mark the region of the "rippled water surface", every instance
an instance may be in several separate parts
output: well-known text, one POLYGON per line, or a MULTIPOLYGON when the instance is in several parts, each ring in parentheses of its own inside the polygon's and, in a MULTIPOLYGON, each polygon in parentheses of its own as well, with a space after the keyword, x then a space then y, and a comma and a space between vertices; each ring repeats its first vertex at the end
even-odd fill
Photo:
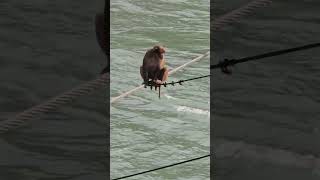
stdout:
MULTIPOLYGON (((161 99, 158 99, 157 93, 148 89, 139 90, 131 95, 116 102, 111 105, 111 177, 114 178, 138 172, 205 155, 209 153, 209 113, 210 109, 209 104, 209 78, 186 83, 182 86, 167 87, 162 89, 161 99)), ((205 0, 197 1, 190 0, 184 1, 159 1, 141 0, 135 1, 123 0, 117 1, 113 0, 111 4, 111 97, 117 96, 126 91, 140 85, 142 81, 139 72, 139 68, 142 63, 143 56, 147 49, 158 43, 165 45, 167 49, 166 58, 169 68, 171 69, 187 62, 209 50, 209 1, 205 0)), ((200 179, 209 179, 209 158, 131 178, 140 180, 161 179, 183 180, 200 179)), ((209 74, 209 56, 191 65, 169 77, 169 81, 184 79, 209 74)))

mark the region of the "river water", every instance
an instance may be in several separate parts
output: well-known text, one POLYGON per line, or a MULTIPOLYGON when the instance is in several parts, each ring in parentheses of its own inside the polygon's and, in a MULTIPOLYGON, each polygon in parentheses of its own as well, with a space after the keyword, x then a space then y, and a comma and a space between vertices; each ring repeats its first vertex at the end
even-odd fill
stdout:
MULTIPOLYGON (((111 177, 115 178, 143 171, 209 154, 210 100, 209 86, 210 78, 187 82, 183 86, 177 85, 173 87, 162 88, 161 100, 156 92, 144 88, 131 95, 116 102, 111 105, 111 177)), ((206 53, 209 49, 210 22, 209 1, 205 0, 198 1, 194 0, 175 1, 159 0, 161 1, 139 0, 135 1, 125 0, 116 1, 112 0, 111 8, 111 98, 142 84, 139 70, 145 51, 158 43, 165 46, 167 50, 165 58, 170 69, 183 64, 202 54, 206 53)), ((131 178, 139 180, 162 179, 174 180, 209 179, 209 158, 131 178)), ((169 81, 184 79, 209 74, 209 56, 199 62, 191 65, 169 77, 169 81)))

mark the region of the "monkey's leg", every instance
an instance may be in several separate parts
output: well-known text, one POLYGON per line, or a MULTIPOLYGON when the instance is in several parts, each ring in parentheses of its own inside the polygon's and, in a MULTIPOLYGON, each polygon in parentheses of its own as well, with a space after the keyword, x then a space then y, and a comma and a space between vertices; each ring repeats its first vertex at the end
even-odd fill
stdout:
POLYGON ((169 72, 167 68, 165 68, 167 67, 163 68, 164 73, 162 78, 162 82, 163 82, 167 81, 168 77, 168 72, 169 72))

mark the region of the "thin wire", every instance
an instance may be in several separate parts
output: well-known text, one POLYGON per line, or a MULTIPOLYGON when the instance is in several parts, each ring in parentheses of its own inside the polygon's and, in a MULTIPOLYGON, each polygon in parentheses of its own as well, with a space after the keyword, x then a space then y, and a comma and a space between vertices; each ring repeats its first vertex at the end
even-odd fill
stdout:
POLYGON ((149 81, 147 85, 147 86, 154 87, 159 88, 157 87, 162 86, 166 87, 167 85, 171 85, 175 86, 173 85, 178 84, 182 85, 183 81, 184 82, 200 79, 209 77, 211 76, 210 74, 208 75, 200 76, 192 78, 180 80, 178 81, 174 81, 167 83, 167 82, 160 84, 154 83, 156 82, 149 81))
MULTIPOLYGON (((206 53, 199 56, 186 63, 175 68, 170 71, 169 70, 169 75, 173 74, 177 72, 182 69, 191 64, 199 61, 204 58, 208 56, 210 52, 209 51, 207 52, 206 53)), ((111 104, 119 100, 120 99, 130 95, 131 94, 138 90, 142 89, 144 86, 145 85, 141 85, 137 87, 136 87, 121 94, 117 96, 111 98, 110 102, 111 104)))
POLYGON ((205 158, 210 157, 210 153, 209 155, 207 155, 195 158, 180 162, 168 165, 153 169, 137 173, 121 177, 113 179, 111 180, 118 180, 127 178, 143 174, 159 170, 175 166, 186 163, 198 160, 205 158))
POLYGON ((320 47, 320 43, 312 43, 314 44, 310 44, 293 48, 281 50, 271 52, 263 54, 253 56, 237 59, 233 59, 229 60, 227 59, 224 61, 218 63, 218 64, 212 65, 211 64, 210 69, 222 68, 228 66, 234 65, 240 63, 246 62, 249 61, 253 61, 269 57, 271 57, 286 54, 293 52, 305 50, 315 48, 320 47))
MULTIPOLYGON (((314 44, 310 44, 293 48, 286 49, 275 51, 270 52, 253 56, 246 57, 238 59, 230 59, 232 60, 225 59, 225 60, 218 63, 210 66, 210 69, 216 69, 221 68, 223 73, 224 72, 226 73, 230 72, 227 68, 227 67, 232 66, 239 63, 242 63, 250 61, 254 61, 266 58, 271 57, 277 56, 294 52, 301 51, 314 48, 320 47, 320 43, 312 43, 314 44)), ((151 81, 149 81, 147 86, 153 86, 157 87, 162 86, 166 87, 168 85, 173 85, 178 84, 182 85, 183 82, 185 82, 204 78, 209 77, 212 75, 210 73, 209 75, 205 75, 187 79, 177 81, 173 81, 169 83, 166 82, 162 84, 157 84, 151 81)))

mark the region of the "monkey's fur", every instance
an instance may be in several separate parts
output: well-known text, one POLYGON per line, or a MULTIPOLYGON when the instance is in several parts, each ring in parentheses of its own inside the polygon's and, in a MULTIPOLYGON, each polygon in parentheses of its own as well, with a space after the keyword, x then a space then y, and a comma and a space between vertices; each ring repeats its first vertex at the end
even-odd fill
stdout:
POLYGON ((147 51, 143 59, 143 64, 140 68, 140 72, 141 76, 143 79, 145 84, 147 84, 149 81, 150 80, 154 82, 162 81, 166 80, 167 76, 167 69, 160 63, 164 63, 164 59, 163 55, 165 52, 164 48, 160 46, 157 45, 147 51))

